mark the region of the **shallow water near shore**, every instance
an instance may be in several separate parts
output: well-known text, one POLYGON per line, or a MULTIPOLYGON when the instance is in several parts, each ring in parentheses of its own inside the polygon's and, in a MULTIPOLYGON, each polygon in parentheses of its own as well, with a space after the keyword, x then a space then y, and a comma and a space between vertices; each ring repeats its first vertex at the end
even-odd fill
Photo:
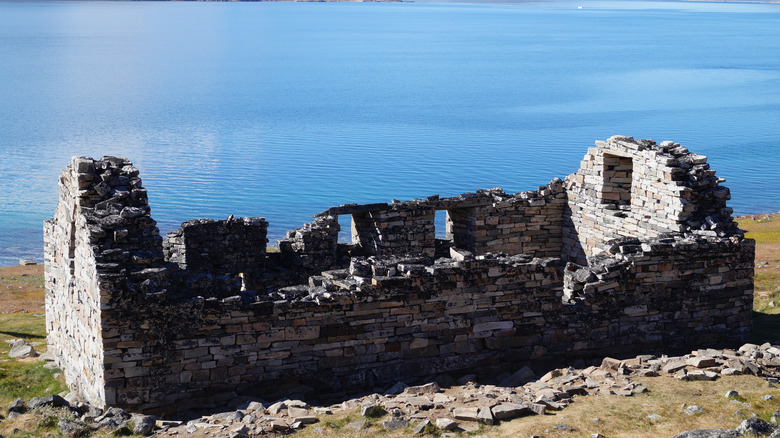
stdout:
POLYGON ((600 1, 591 3, 553 2, 497 4, 73 2, 0 2, 0 216, 0 265, 16 264, 18 258, 42 259, 42 221, 52 216, 57 200, 57 177, 73 155, 128 157, 140 168, 156 220, 164 234, 192 217, 266 216, 271 243, 330 206, 353 202, 384 202, 440 194, 444 196, 499 186, 510 192, 529 190, 575 171, 588 146, 615 133, 677 142, 705 156, 732 192, 734 213, 745 214, 780 210, 780 5, 600 1))

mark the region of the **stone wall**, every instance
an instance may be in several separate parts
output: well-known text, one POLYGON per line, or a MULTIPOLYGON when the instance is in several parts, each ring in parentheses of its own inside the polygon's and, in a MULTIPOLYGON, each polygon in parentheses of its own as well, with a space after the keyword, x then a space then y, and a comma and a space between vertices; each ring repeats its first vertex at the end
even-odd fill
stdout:
POLYGON ((719 186, 723 179, 715 177, 704 156, 692 153, 678 144, 668 141, 657 144, 651 140, 635 140, 630 137, 614 136, 604 142, 598 141, 595 148, 590 148, 581 163, 580 170, 565 179, 568 199, 564 232, 564 257, 584 263, 587 257, 604 253, 609 240, 624 237, 655 237, 662 233, 709 230, 713 236, 736 232, 736 225, 731 219, 732 209, 725 207, 730 195, 728 188, 719 186))
POLYGON ((137 171, 124 158, 75 159, 60 180, 60 201, 54 218, 45 224, 47 327, 50 343, 71 388, 95 405, 114 405, 137 411, 171 414, 195 404, 224 402, 242 391, 270 398, 294 392, 326 398, 441 375, 476 373, 484 380, 528 364, 538 369, 567 361, 656 351, 675 352, 707 345, 742 343, 750 333, 754 243, 733 226, 725 201, 727 194, 702 160, 673 144, 614 137, 589 152, 579 172, 535 190, 510 195, 497 188, 443 199, 438 196, 390 204, 344 205, 328 209, 278 243, 278 251, 265 251, 266 222, 260 218, 189 221, 162 242, 151 216, 137 171), (352 215, 354 242, 338 243, 338 215, 352 215), (434 212, 447 211, 447 239, 435 239, 434 212))
POLYGON ((499 188, 463 194, 456 197, 441 198, 437 195, 426 198, 389 204, 345 205, 328 209, 316 216, 352 215, 352 240, 363 255, 390 255, 421 254, 433 258, 437 253, 435 223, 435 211, 446 211, 446 236, 453 246, 479 254, 489 252, 502 252, 510 255, 525 254, 541 257, 559 257, 561 252, 563 212, 566 204, 566 197, 561 179, 555 178, 547 186, 540 186, 538 190, 508 194, 499 188))
POLYGON ((115 390, 106 383, 112 378, 108 362, 121 358, 110 358, 111 350, 126 347, 124 341, 134 335, 125 330, 127 322, 117 317, 115 310, 122 309, 128 304, 126 298, 131 295, 139 299, 164 295, 167 283, 160 237, 155 223, 150 217, 146 191, 142 186, 137 169, 124 158, 106 157, 97 161, 79 157, 60 176, 60 198, 54 218, 44 223, 44 240, 46 299, 46 321, 49 345, 66 377, 66 381, 71 388, 76 388, 83 397, 100 405, 116 403, 115 390))
POLYGON ((266 251, 268 222, 263 218, 249 218, 235 219, 231 218, 222 221, 206 220, 193 220, 183 223, 182 227, 168 234, 163 246, 164 255, 167 261, 176 263, 180 269, 195 274, 207 273, 208 274, 241 276, 245 288, 255 288, 262 277, 265 270, 266 251))

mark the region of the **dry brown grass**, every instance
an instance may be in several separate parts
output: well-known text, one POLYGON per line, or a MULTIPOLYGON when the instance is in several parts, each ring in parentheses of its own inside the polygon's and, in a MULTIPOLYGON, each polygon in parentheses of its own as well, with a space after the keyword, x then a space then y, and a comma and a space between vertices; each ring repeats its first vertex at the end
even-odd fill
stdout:
POLYGON ((18 312, 35 313, 42 313, 44 310, 44 288, 43 265, 32 265, 30 266, 22 266, 0 267, 0 313, 14 313, 18 312))
POLYGON ((600 433, 607 437, 669 437, 686 430, 719 428, 730 429, 736 427, 744 418, 734 414, 738 409, 748 416, 755 413, 767 420, 774 410, 780 409, 780 390, 768 387, 766 380, 752 376, 721 377, 715 382, 685 382, 669 377, 641 378, 636 380, 648 387, 650 392, 629 397, 611 396, 594 396, 580 397, 566 409, 555 414, 537 418, 529 417, 513 421, 500 428, 501 432, 495 436, 522 436, 543 435, 547 438, 557 437, 588 436, 593 433, 600 433), (737 390, 749 406, 738 405, 723 396, 729 390, 737 390), (705 409, 704 413, 692 415, 685 414, 683 404, 697 404, 705 409), (575 433, 556 430, 555 424, 564 424, 576 428, 575 433), (774 395, 774 400, 765 401, 761 398, 767 394, 774 395), (660 419, 652 421, 647 417, 653 414, 660 415, 660 419))
MULTIPOLYGON (((571 437, 588 437, 595 432, 607 437, 671 437, 684 430, 717 428, 734 429, 746 417, 754 413, 767 421, 773 412, 780 409, 780 388, 770 388, 765 380, 754 376, 732 376, 721 378, 713 382, 685 382, 669 377, 642 378, 636 379, 647 387, 649 392, 629 397, 613 396, 590 396, 576 397, 566 409, 541 416, 530 416, 504 422, 496 427, 480 427, 473 423, 461 422, 469 431, 462 431, 461 436, 483 435, 492 438, 505 437, 528 437, 539 435, 546 438, 571 437), (702 413, 693 415, 685 414, 683 404, 701 406, 706 410, 702 413), (737 390, 742 400, 738 403, 724 397, 728 390, 737 390), (654 413, 661 417, 653 422, 647 417, 654 413), (556 425, 571 426, 574 430, 557 429, 556 425), (775 396, 773 400, 766 401, 761 398, 767 394, 775 396), (734 413, 740 410, 743 415, 734 413)), ((381 421, 391 418, 387 416, 373 422, 368 429, 357 431, 346 424, 359 418, 357 411, 336 416, 320 416, 320 423, 310 426, 294 435, 299 438, 334 437, 355 438, 377 436, 392 438, 412 436, 413 423, 406 429, 390 432, 381 428, 381 421)))

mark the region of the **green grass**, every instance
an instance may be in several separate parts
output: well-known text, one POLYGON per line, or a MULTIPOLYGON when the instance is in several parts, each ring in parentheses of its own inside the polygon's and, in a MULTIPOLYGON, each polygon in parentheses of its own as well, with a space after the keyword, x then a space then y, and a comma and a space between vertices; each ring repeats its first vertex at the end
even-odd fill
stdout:
POLYGON ((746 237, 754 239, 760 244, 765 244, 780 243, 780 215, 777 214, 773 215, 766 215, 750 216, 738 218, 739 227, 747 231, 746 237))
POLYGON ((43 362, 38 362, 30 363, 11 360, 0 363, 0 402, 5 406, 18 397, 28 400, 32 397, 37 397, 59 393, 67 389, 63 383, 59 379, 55 379, 53 371, 45 368, 43 362))
POLYGON ((44 344, 33 347, 39 352, 45 348, 45 321, 42 316, 26 313, 19 313, 15 314, 0 314, 0 344, 0 405, 5 406, 20 396, 26 400, 32 397, 49 395, 59 393, 67 389, 61 377, 55 378, 57 371, 44 368, 44 363, 34 359, 20 360, 8 358, 7 354, 10 350, 10 345, 5 340, 21 338, 27 341, 36 341, 44 344))
POLYGON ((3 278, 3 282, 8 286, 13 285, 25 286, 38 287, 44 285, 44 274, 22 274, 20 275, 14 275, 8 276, 3 278))
MULTIPOLYGON (((0 340, 13 339, 21 338, 29 342, 41 342, 45 343, 46 338, 45 323, 45 317, 41 314, 17 313, 11 314, 0 314, 0 340)), ((7 354, 10 349, 10 345, 3 341, 0 345, 0 354, 5 353, 7 354)))

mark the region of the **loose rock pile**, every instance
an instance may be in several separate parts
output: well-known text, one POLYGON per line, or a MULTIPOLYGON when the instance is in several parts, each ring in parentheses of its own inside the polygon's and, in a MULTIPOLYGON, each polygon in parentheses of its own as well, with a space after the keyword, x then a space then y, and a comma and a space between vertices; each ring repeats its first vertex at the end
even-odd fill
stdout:
MULTIPOLYGON (((402 381, 383 391, 324 407, 297 400, 283 400, 267 404, 259 400, 244 401, 235 411, 206 415, 166 430, 162 435, 231 437, 275 436, 321 422, 326 424, 341 415, 360 411, 360 418, 345 426, 359 431, 377 422, 387 431, 410 427, 413 434, 423 434, 435 431, 474 431, 481 425, 494 425, 520 417, 565 409, 576 397, 591 395, 615 395, 628 397, 648 390, 634 378, 663 376, 686 380, 714 380, 720 376, 751 374, 766 378, 770 386, 780 384, 780 346, 768 344, 745 344, 737 350, 696 350, 687 355, 675 357, 646 355, 624 360, 604 358, 600 366, 591 366, 584 369, 566 368, 553 370, 538 378, 527 366, 504 378, 500 385, 479 385, 466 376, 446 388, 434 382, 418 386, 406 386, 402 381)), ((762 425, 750 418, 745 430, 731 435, 697 435, 689 431, 679 437, 747 436, 762 425)), ((778 426, 768 423, 770 434, 778 426)))
POLYGON ((117 435, 126 435, 132 432, 141 435, 151 435, 157 426, 165 426, 165 423, 152 416, 137 414, 130 414, 119 408, 110 408, 104 411, 86 403, 74 401, 70 402, 59 395, 52 395, 44 397, 34 397, 27 401, 20 398, 11 403, 8 409, 8 419, 28 413, 32 413, 47 417, 58 417, 57 426, 64 437, 77 437, 82 436, 91 431, 103 431, 117 435))

